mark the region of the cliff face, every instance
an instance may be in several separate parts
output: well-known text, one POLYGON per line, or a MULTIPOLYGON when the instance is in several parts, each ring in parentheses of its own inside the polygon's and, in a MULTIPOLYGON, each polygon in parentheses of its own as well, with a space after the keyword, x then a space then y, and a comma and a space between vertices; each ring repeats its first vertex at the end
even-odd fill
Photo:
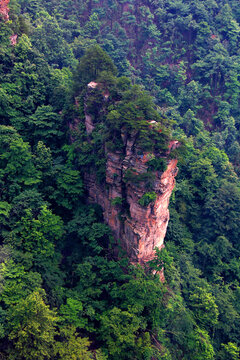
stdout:
MULTIPOLYGON (((138 262, 142 264, 152 259, 155 253, 154 247, 162 248, 169 220, 169 209, 168 211, 169 200, 175 184, 175 177, 177 173, 177 160, 173 160, 169 161, 166 172, 156 174, 156 178, 153 185, 157 198, 154 202, 145 207, 141 206, 138 202, 145 192, 144 186, 144 182, 138 186, 129 183, 123 186, 124 182, 123 177, 123 171, 127 168, 127 164, 122 160, 119 154, 107 153, 106 183, 102 185, 97 184, 95 175, 90 173, 86 173, 85 179, 89 193, 89 198, 91 202, 98 203, 103 209, 104 219, 112 230, 116 241, 120 241, 122 246, 126 251, 132 262, 138 262), (124 201, 129 207, 129 213, 121 216, 121 205, 114 205, 114 199, 118 198, 122 198, 125 196, 124 201)), ((132 162, 136 161, 137 168, 143 164, 133 155, 131 159, 132 162)))
MULTIPOLYGON (((106 164, 106 176, 103 184, 99 184, 97 180, 94 172, 89 171, 85 173, 85 183, 89 193, 89 201, 99 204, 102 207, 104 219, 112 230, 116 243, 120 242, 122 247, 126 252, 131 262, 143 264, 153 258, 155 253, 154 247, 162 248, 169 220, 169 209, 168 211, 169 200, 175 184, 175 177, 177 174, 177 159, 167 160, 167 167, 165 171, 153 171, 149 177, 149 162, 154 155, 146 152, 141 153, 136 144, 136 134, 128 135, 122 131, 122 138, 124 145, 124 150, 118 151, 108 151, 105 146, 106 164), (148 192, 154 195, 154 200, 145 206, 140 205, 139 200, 148 192), (129 173, 134 175, 128 179, 129 173)), ((90 115, 86 113, 85 124, 88 135, 94 130, 94 124, 90 115)), ((169 145, 169 150, 166 154, 166 158, 171 149, 178 146, 177 142, 172 141, 169 145)))

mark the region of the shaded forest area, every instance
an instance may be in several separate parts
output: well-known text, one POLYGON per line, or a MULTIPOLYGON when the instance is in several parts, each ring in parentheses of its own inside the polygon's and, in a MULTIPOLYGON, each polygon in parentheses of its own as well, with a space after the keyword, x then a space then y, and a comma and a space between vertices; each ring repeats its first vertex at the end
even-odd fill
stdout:
MULTIPOLYGON (((11 0, 10 4, 5 0, 0 5, 0 200, 0 359, 39 360, 51 359, 140 360, 238 360, 240 351, 240 247, 239 242, 240 198, 239 91, 240 57, 239 50, 239 1, 189 0, 118 1, 46 0, 11 0), (154 115, 166 130, 160 140, 179 139, 184 145, 184 155, 179 154, 179 173, 170 208, 171 217, 165 242, 166 246, 145 269, 131 265, 123 252, 117 260, 113 255, 111 230, 103 223, 101 208, 88 204, 83 178, 84 168, 93 167, 102 181, 105 169, 102 141, 119 141, 119 129, 124 120, 131 131, 142 114, 154 115), (93 133, 91 143, 87 142, 84 126, 84 101, 87 83, 93 80, 102 82, 110 92, 109 107, 101 119, 102 125, 93 133), (164 264, 166 281, 162 284, 152 270, 161 270, 164 264), (120 101, 117 109, 113 108, 115 101, 120 101), (129 108, 130 118, 123 116, 129 108)), ((151 146, 144 125, 139 121, 144 146, 151 146)), ((92 112, 98 109, 100 97, 92 98, 92 112)))

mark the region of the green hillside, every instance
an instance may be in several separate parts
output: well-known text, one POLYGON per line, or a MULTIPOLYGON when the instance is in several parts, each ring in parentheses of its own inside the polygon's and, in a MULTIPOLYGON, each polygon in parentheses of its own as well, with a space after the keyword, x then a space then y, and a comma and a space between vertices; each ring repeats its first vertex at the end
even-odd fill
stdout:
MULTIPOLYGON (((238 360, 240 355, 240 188, 239 184, 240 166, 239 108, 240 74, 240 9, 238 0, 140 0, 86 0, 9 0, 1 0, 0 5, 0 359, 37 360, 161 360, 238 360), (115 152, 123 148, 122 129, 129 134, 136 132, 138 150, 165 154, 171 139, 178 140, 182 146, 169 156, 178 158, 179 172, 170 205, 170 220, 163 250, 156 252, 156 258, 144 267, 133 265, 120 247, 116 256, 111 229, 103 222, 102 209, 96 204, 89 204, 83 175, 91 168, 96 174, 99 184, 103 184, 106 168, 105 148, 115 152), (84 123, 86 105, 97 126, 89 139, 86 133, 84 123), (87 84, 92 81, 100 83, 101 89, 87 96, 87 84), (149 129, 150 120, 155 120, 161 132, 149 129), (159 281, 159 274, 164 266, 165 282, 159 281), (103 107, 104 93, 108 99, 103 107)), ((165 170, 165 159, 152 162, 153 170, 165 170)), ((146 188, 147 197, 147 206, 156 195, 146 188)), ((117 198, 118 203, 124 208, 125 202, 117 198)))

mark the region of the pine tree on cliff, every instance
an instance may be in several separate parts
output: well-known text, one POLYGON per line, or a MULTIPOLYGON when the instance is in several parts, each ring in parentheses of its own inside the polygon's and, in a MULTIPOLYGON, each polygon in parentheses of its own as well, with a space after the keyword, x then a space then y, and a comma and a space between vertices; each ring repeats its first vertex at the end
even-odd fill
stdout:
POLYGON ((102 49, 99 45, 95 45, 87 50, 85 54, 81 59, 77 67, 75 76, 76 92, 80 88, 85 86, 89 82, 94 80, 98 77, 101 72, 105 71, 111 73, 116 76, 117 72, 117 69, 109 55, 104 51, 102 49))

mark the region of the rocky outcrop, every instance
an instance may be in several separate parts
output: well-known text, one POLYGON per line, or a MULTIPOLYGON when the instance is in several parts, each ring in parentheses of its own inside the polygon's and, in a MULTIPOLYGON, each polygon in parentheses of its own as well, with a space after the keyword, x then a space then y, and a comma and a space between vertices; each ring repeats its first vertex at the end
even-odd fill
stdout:
POLYGON ((9 5, 9 0, 1 0, 0 3, 0 14, 5 21, 9 20, 9 10, 8 3, 9 5))
POLYGON ((16 34, 12 35, 11 34, 10 39, 11 45, 14 46, 18 43, 17 42, 18 35, 16 34))
MULTIPOLYGON (((178 142, 171 141, 165 155, 160 155, 166 160, 167 166, 165 171, 149 171, 149 161, 159 155, 141 151, 136 144, 136 134, 127 135, 122 129, 122 138, 124 145, 124 150, 118 151, 109 151, 105 146, 106 166, 106 173, 105 182, 100 184, 98 183, 95 172, 88 169, 85 173, 85 182, 89 195, 89 201, 98 204, 102 207, 104 219, 111 229, 112 229, 116 244, 120 243, 122 248, 125 250, 132 263, 138 263, 142 264, 154 258, 155 253, 155 246, 162 249, 169 219, 169 200, 175 185, 175 177, 178 171, 176 159, 167 160, 167 156, 171 150, 179 146, 178 142), (140 199, 147 193, 154 194, 154 201, 142 207, 140 199)), ((94 121, 85 109, 86 113, 85 123, 87 133, 89 136, 94 129, 94 121)))
MULTIPOLYGON (((144 263, 152 259, 155 253, 154 247, 162 248, 169 220, 169 209, 168 211, 169 200, 175 184, 175 177, 177 173, 177 160, 169 160, 167 170, 162 173, 157 172, 153 187, 157 196, 156 200, 147 206, 141 206, 138 201, 145 194, 144 182, 137 186, 131 183, 125 185, 123 175, 125 167, 121 158, 120 154, 109 153, 108 157, 106 173, 106 183, 103 185, 98 184, 94 173, 86 173, 85 179, 89 193, 89 198, 91 202, 98 203, 103 209, 104 220, 109 225, 113 232, 116 242, 120 242, 122 247, 127 253, 132 262, 144 263), (117 202, 118 199, 124 203, 124 207, 128 207, 128 213, 121 214, 122 209, 122 205, 117 202)), ((141 165, 141 160, 138 160, 138 166, 141 165)))

